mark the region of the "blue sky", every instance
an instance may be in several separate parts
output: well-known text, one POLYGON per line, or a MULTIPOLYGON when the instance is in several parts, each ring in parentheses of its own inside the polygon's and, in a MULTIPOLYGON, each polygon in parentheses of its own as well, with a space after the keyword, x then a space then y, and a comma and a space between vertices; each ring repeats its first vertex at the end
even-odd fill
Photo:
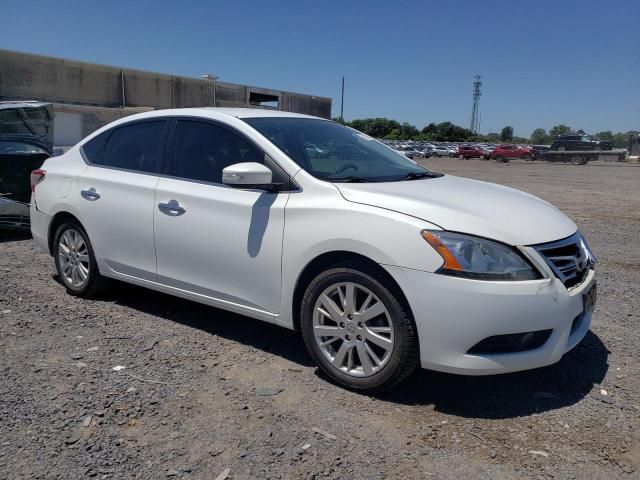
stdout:
POLYGON ((346 76, 345 117, 349 119, 382 115, 422 127, 430 122, 450 121, 469 126, 473 75, 482 74, 484 83, 481 101, 481 132, 498 131, 506 124, 513 125, 517 135, 529 136, 533 129, 562 123, 594 133, 606 129, 621 131, 640 128, 640 4, 639 0, 593 1, 390 1, 194 1, 59 1, 1 0, 0 48, 195 77, 206 72, 217 74, 222 80, 334 97, 334 116, 339 113, 341 75, 346 76))

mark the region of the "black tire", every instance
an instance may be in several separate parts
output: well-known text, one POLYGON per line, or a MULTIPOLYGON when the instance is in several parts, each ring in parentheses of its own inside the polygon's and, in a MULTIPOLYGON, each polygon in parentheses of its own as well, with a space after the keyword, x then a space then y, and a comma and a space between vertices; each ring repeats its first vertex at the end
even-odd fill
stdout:
POLYGON ((90 298, 107 289, 111 285, 111 280, 101 275, 95 259, 95 255, 90 241, 83 227, 77 221, 67 221, 59 226, 54 236, 53 249, 54 260, 59 279, 70 295, 85 298, 90 298), (67 281, 62 271, 59 249, 60 249, 60 239, 65 232, 71 230, 77 232, 82 238, 87 248, 89 260, 88 277, 87 281, 79 287, 75 287, 67 281))
POLYGON ((508 161, 508 159, 505 159, 507 158, 501 155, 499 155, 496 157, 496 161, 499 163, 507 163, 508 161))
POLYGON ((462 155, 458 155, 458 158, 460 159, 464 159, 466 158, 462 155))
POLYGON ((575 165, 586 165, 588 162, 588 158, 585 156, 579 155, 575 155, 570 158, 570 162, 575 165))
POLYGON ((302 335, 306 346, 311 356, 322 371, 331 379, 346 388, 362 392, 379 392, 390 389, 402 381, 415 370, 419 363, 419 353, 417 332, 409 306, 397 286, 384 275, 367 266, 355 263, 333 267, 317 275, 309 285, 303 297, 300 314, 302 335), (317 299, 329 286, 342 282, 354 282, 373 292, 382 302, 387 309, 392 320, 394 343, 388 362, 377 372, 367 377, 358 377, 352 376, 335 368, 323 354, 316 341, 313 331, 313 313, 317 299))

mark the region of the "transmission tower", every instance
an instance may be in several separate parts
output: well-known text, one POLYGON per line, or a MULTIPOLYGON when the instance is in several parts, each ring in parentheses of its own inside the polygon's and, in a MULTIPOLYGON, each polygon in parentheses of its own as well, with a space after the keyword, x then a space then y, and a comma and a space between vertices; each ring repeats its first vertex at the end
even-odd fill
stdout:
POLYGON ((481 89, 482 83, 480 75, 475 75, 473 85, 474 85, 473 94, 473 104, 470 129, 474 134, 478 133, 480 126, 479 102, 481 94, 481 89))

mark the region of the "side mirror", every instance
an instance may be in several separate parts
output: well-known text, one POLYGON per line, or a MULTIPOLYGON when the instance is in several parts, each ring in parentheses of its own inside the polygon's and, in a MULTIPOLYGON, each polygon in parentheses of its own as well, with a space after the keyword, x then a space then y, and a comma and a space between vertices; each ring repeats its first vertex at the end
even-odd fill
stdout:
POLYGON ((273 186, 272 181, 272 171, 264 165, 256 162, 244 162, 229 166, 223 169, 222 174, 222 180, 223 184, 240 188, 254 188, 269 189, 273 186))

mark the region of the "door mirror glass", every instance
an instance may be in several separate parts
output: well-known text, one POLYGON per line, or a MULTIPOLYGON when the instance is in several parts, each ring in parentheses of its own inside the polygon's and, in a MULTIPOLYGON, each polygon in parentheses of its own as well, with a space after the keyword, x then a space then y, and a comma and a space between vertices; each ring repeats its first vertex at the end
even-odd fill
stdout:
POLYGON ((262 164, 254 162, 244 162, 231 165, 223 169, 222 174, 222 182, 226 185, 242 188, 268 188, 272 186, 272 172, 269 168, 262 164))

